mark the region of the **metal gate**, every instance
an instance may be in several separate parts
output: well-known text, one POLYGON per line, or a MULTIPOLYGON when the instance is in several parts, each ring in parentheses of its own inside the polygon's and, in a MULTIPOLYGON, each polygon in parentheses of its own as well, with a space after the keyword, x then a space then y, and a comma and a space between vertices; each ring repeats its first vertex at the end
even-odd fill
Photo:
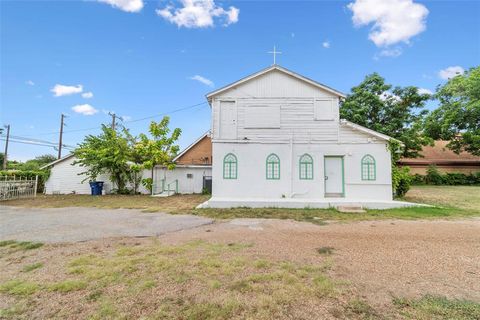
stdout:
POLYGON ((26 198, 32 198, 36 197, 36 193, 38 182, 38 176, 35 177, 35 179, 27 178, 19 178, 8 176, 0 176, 0 201, 15 199, 26 198))

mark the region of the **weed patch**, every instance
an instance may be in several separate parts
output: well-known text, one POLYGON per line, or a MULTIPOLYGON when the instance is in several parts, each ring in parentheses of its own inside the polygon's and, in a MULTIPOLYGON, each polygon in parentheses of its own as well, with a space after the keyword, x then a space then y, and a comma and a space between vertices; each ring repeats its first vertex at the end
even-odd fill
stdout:
POLYGON ((0 292, 11 294, 11 295, 26 296, 30 295, 36 292, 40 289, 39 285, 35 283, 17 279, 16 279, 5 282, 1 285, 0 286, 0 292))
POLYGON ((321 247, 316 249, 317 253, 319 253, 321 255, 329 255, 333 254, 334 248, 332 247, 321 247))
POLYGON ((36 263, 28 265, 27 265, 22 268, 22 271, 25 272, 29 272, 43 267, 43 263, 36 263))
POLYGON ((450 300, 444 297, 427 295, 419 299, 394 299, 394 303, 400 310, 401 314, 405 316, 408 319, 417 319, 421 320, 434 319, 446 319, 469 320, 480 319, 480 304, 471 301, 461 300, 450 300))

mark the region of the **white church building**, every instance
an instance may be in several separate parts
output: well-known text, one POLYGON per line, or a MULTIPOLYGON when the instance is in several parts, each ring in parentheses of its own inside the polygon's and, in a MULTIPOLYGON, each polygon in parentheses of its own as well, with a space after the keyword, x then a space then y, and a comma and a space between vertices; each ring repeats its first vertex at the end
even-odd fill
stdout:
POLYGON ((346 96, 337 90, 276 65, 267 68, 208 94, 207 98, 212 110, 211 138, 212 142, 212 198, 198 207, 260 207, 323 208, 342 205, 359 205, 365 208, 390 208, 409 204, 392 200, 391 157, 387 142, 393 138, 339 118, 339 102, 346 96))

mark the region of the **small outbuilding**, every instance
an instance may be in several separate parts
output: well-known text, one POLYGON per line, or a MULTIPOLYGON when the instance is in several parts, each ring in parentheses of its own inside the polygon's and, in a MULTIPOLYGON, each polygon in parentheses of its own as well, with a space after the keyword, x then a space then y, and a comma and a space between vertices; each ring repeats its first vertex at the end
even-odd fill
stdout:
MULTIPOLYGON (((211 191, 212 146, 209 133, 207 132, 176 156, 173 161, 176 163, 176 168, 168 171, 165 167, 157 166, 154 171, 154 195, 171 195, 177 193, 183 194, 200 193, 205 189, 211 191)), ((85 175, 80 174, 86 170, 84 168, 74 163, 76 159, 72 153, 62 158, 54 161, 43 167, 42 169, 51 168, 51 172, 49 177, 45 184, 45 194, 90 194, 90 187, 85 175)), ((107 194, 111 193, 114 188, 108 176, 104 174, 98 177, 97 181, 104 181, 104 192, 107 194)), ((138 192, 145 194, 151 193, 141 185, 138 192)), ((142 174, 144 179, 151 176, 150 170, 146 170, 142 174)))
POLYGON ((410 172, 413 174, 425 175, 429 165, 435 165, 440 172, 445 173, 459 173, 468 174, 480 172, 480 156, 475 156, 467 152, 462 152, 458 154, 447 148, 448 141, 439 140, 434 142, 434 146, 425 146, 420 153, 421 157, 415 158, 403 158, 398 161, 399 166, 406 166, 410 167, 410 172))

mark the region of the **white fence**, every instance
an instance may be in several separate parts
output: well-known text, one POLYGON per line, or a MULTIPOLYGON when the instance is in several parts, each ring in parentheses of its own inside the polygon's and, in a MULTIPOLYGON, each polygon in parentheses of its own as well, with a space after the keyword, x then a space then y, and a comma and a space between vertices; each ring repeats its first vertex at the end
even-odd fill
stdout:
POLYGON ((19 178, 8 176, 0 177, 0 201, 15 199, 26 198, 32 198, 36 197, 36 193, 38 182, 38 176, 35 177, 35 179, 27 178, 19 178))

